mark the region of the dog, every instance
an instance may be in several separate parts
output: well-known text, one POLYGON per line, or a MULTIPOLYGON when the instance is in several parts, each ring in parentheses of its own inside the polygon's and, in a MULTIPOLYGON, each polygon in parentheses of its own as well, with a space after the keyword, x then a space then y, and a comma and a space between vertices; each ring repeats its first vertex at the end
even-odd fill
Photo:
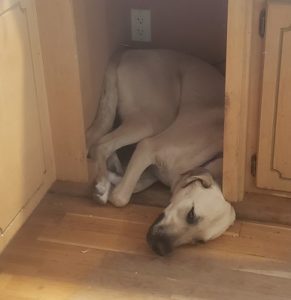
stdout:
POLYGON ((235 221, 235 213, 233 208, 224 198, 220 187, 222 163, 224 109, 224 78, 214 67, 196 57, 168 50, 127 50, 114 56, 110 62, 105 77, 104 90, 100 102, 96 118, 87 133, 87 146, 90 151, 90 156, 95 160, 97 171, 96 184, 94 194, 97 201, 104 204, 108 201, 119 208, 129 203, 132 194, 148 187, 158 180, 170 187, 172 194, 169 205, 149 229, 147 239, 149 246, 159 255, 169 254, 175 247, 185 244, 211 240, 221 235, 235 221), (132 144, 137 144, 124 174, 116 152, 120 148, 132 144), (112 131, 113 125, 117 112, 122 124, 112 131))

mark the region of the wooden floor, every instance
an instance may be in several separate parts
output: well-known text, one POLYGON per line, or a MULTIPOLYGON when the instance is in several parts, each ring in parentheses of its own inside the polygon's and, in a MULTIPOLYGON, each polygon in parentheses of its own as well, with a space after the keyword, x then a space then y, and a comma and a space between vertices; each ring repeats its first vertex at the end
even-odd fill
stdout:
MULTIPOLYGON (((162 208, 132 204, 121 210, 110 206, 99 207, 85 198, 69 197, 52 194, 48 194, 26 224, 0 257, 0 300, 37 300, 69 300, 144 299, 157 300, 161 299, 238 300, 270 300, 291 299, 291 228, 281 227, 239 221, 221 238, 203 245, 182 247, 168 257, 161 258, 153 254, 146 245, 145 234, 149 225, 160 212, 162 208)), ((142 197, 147 197, 145 193, 142 197)))

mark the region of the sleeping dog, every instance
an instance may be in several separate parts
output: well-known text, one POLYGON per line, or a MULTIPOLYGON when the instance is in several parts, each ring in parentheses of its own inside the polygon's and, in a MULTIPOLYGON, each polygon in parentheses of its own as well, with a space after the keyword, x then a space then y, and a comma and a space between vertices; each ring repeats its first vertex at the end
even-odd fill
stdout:
POLYGON ((222 168, 223 128, 224 114, 224 77, 213 67, 197 58, 172 51, 162 50, 128 50, 114 56, 109 65, 106 73, 103 96, 100 101, 97 116, 87 133, 87 145, 90 155, 96 161, 97 176, 94 194, 97 200, 104 204, 108 201, 119 207, 125 206, 130 200, 132 194, 142 190, 159 180, 170 187, 172 194, 169 205, 149 229, 147 240, 152 249, 159 255, 166 255, 179 245, 211 240, 221 235, 235 221, 235 213, 233 208, 224 198, 220 188, 222 168), (131 144, 137 145, 124 173, 116 152, 120 148, 131 144), (116 129, 112 130, 117 111, 122 124, 116 129))

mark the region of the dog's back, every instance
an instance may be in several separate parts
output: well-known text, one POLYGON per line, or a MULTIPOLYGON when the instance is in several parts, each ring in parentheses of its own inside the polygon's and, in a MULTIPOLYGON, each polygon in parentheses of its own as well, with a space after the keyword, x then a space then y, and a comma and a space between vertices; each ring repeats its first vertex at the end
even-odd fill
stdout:
POLYGON ((148 120, 152 125, 155 121, 164 129, 156 133, 151 142, 156 150, 156 155, 159 177, 164 183, 170 183, 175 176, 198 166, 222 149, 224 98, 224 78, 214 67, 197 58, 172 51, 162 50, 133 50, 125 53, 122 57, 118 70, 118 77, 120 97, 119 102, 121 117, 127 118, 132 114, 148 120))
POLYGON ((176 116, 178 111, 180 98, 180 88, 178 55, 171 51, 155 50, 128 50, 122 56, 117 71, 119 95, 118 111, 122 120, 136 117, 145 119, 152 124, 152 126, 164 129, 172 123, 176 116))
POLYGON ((121 119, 125 119, 141 113, 141 117, 147 118, 154 123, 159 123, 164 122, 170 125, 176 117, 178 112, 187 103, 195 103, 196 107, 200 103, 211 105, 215 102, 223 102, 223 78, 216 69, 203 61, 192 56, 168 50, 127 50, 121 57, 117 72, 119 95, 119 102, 118 106, 121 119))

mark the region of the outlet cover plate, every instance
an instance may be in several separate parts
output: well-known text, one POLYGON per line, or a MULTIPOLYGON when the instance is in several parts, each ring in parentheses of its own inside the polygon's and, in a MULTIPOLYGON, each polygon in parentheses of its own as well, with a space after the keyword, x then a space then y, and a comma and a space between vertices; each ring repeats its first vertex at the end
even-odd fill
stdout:
POLYGON ((135 41, 146 42, 150 42, 151 40, 151 11, 147 9, 131 9, 131 26, 132 40, 135 41))

